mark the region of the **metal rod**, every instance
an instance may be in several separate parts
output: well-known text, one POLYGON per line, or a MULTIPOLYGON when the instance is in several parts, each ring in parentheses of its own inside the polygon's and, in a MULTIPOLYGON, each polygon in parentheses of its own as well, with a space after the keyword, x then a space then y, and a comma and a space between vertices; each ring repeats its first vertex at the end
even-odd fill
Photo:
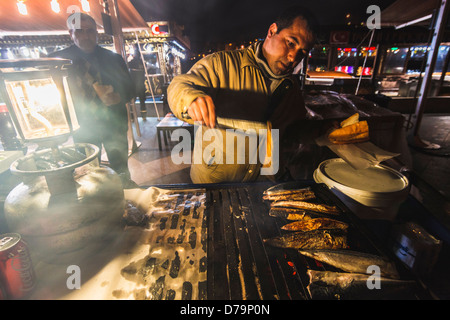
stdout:
POLYGON ((437 57, 439 47, 445 28, 445 18, 447 17, 448 7, 448 0, 442 0, 441 3, 435 25, 433 29, 433 37, 430 48, 430 51, 428 55, 427 66, 425 73, 424 80, 421 85, 415 113, 416 120, 414 125, 411 144, 415 145, 416 147, 425 148, 440 149, 439 145, 429 143, 420 139, 419 135, 419 131, 425 107, 429 89, 431 84, 432 74, 433 73, 437 57))
MULTIPOLYGON (((362 77, 363 73, 367 60, 368 56, 368 52, 367 52, 364 60, 360 76, 358 82, 357 87, 355 93, 355 95, 357 95, 359 90, 360 84, 362 80, 362 77)), ((371 30, 371 36, 370 38, 368 47, 370 48, 372 43, 373 38, 375 30, 375 28, 371 30)))
POLYGON ((135 32, 136 42, 139 49, 141 60, 143 64, 148 87, 149 87, 151 95, 152 95, 153 102, 157 116, 158 120, 160 120, 160 118, 158 110, 156 103, 154 94, 152 86, 150 82, 150 78, 146 67, 145 66, 145 60, 143 56, 142 51, 140 46, 138 37, 137 32, 135 32))
POLYGON ((115 46, 116 52, 120 54, 125 60, 126 62, 126 53, 124 43, 122 27, 120 19, 120 16, 118 4, 117 0, 110 0, 113 4, 112 6, 114 11, 114 15, 112 17, 113 38, 113 42, 115 46))

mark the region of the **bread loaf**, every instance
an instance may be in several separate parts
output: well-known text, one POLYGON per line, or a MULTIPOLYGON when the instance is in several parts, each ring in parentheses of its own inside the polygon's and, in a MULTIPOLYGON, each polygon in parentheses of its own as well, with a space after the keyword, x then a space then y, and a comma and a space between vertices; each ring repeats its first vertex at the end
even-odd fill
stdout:
POLYGON ((345 127, 359 122, 359 115, 360 114, 356 113, 354 114, 348 118, 344 120, 340 123, 340 127, 343 128, 345 127))
POLYGON ((335 144, 345 144, 361 142, 368 141, 369 139, 369 129, 367 121, 360 121, 350 125, 346 125, 345 127, 337 129, 331 132, 328 137, 331 142, 335 144))

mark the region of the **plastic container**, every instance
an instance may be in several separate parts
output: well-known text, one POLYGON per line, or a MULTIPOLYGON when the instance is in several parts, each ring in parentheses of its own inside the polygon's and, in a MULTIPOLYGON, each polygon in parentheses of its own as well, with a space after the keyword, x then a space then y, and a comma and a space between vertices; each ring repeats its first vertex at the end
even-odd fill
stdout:
POLYGON ((398 171, 380 164, 370 167, 366 169, 356 170, 340 158, 323 161, 314 172, 314 180, 318 183, 325 183, 344 203, 344 204, 358 216, 364 219, 371 219, 394 220, 397 214, 399 206, 408 196, 410 187, 408 179, 398 171))

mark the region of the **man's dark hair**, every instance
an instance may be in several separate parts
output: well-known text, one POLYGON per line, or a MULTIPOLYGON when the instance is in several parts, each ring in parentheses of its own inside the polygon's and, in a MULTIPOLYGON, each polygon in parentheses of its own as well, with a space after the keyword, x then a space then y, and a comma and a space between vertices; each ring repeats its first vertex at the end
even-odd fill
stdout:
POLYGON ((275 22, 277 25, 277 33, 286 28, 290 27, 295 19, 299 17, 306 21, 307 23, 308 30, 313 33, 314 36, 317 36, 319 25, 313 13, 308 9, 304 7, 300 6, 291 6, 282 11, 280 15, 276 18, 275 22))

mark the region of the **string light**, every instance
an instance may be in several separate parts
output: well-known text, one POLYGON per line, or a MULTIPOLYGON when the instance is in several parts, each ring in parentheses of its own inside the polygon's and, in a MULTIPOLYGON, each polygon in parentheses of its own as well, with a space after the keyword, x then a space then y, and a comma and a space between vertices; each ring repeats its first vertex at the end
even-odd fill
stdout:
POLYGON ((82 10, 86 12, 90 12, 90 5, 88 0, 81 0, 82 10))
POLYGON ((20 14, 25 15, 29 14, 28 13, 26 5, 23 0, 19 0, 17 3, 18 10, 20 14))
POLYGON ((52 10, 56 13, 59 13, 60 11, 60 6, 57 0, 52 0, 51 2, 51 6, 52 10))

